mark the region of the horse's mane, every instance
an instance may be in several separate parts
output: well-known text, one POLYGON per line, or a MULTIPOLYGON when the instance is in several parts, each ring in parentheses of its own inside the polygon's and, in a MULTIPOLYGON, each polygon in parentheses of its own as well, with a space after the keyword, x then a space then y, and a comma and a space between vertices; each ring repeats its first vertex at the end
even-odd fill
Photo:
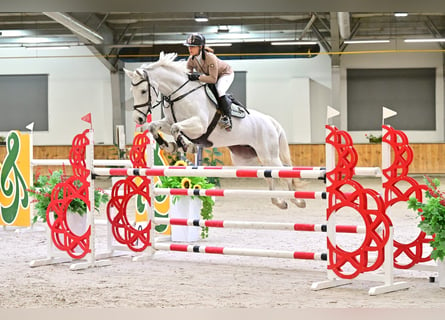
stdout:
POLYGON ((178 72, 185 73, 187 72, 186 64, 184 60, 179 61, 175 61, 176 57, 177 57, 177 53, 171 53, 163 54, 165 53, 161 51, 159 60, 155 62, 151 63, 147 63, 142 65, 141 68, 148 70, 153 69, 164 66, 165 67, 171 67, 177 70, 178 72))

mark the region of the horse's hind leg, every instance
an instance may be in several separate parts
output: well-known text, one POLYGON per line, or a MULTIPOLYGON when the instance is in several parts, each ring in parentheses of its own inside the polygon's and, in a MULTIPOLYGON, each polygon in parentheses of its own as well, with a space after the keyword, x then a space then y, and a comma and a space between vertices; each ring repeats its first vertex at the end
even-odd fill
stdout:
MULTIPOLYGON (((300 181, 295 178, 288 178, 290 179, 286 179, 287 187, 288 185, 288 190, 292 191, 296 191, 298 187, 299 182, 297 181, 300 181)), ((290 201, 300 208, 305 208, 306 206, 306 201, 303 199, 301 199, 291 198, 290 201)))
MULTIPOLYGON (((288 207, 288 205, 286 201, 279 198, 276 198, 272 197, 271 200, 271 202, 279 208, 282 209, 287 209, 288 207)), ((266 178, 266 182, 268 183, 269 190, 274 190, 274 183, 275 183, 273 178, 266 178)))
MULTIPOLYGON (((231 152, 231 158, 234 166, 260 166, 269 165, 274 166, 278 165, 281 166, 281 162, 277 159, 276 161, 267 161, 267 163, 261 163, 258 158, 256 151, 252 148, 248 146, 231 146, 229 148, 231 152)), ((287 202, 281 199, 272 197, 271 200, 274 205, 281 209, 287 209, 288 207, 287 202)), ((265 178, 268 185, 269 190, 274 190, 274 178, 265 178)))

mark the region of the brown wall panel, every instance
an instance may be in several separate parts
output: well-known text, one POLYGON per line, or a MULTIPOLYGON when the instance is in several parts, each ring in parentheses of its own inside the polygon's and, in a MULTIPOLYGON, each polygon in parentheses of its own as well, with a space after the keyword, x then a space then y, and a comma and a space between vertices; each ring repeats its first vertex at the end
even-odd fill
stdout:
MULTIPOLYGON (((433 143, 429 144, 410 144, 414 154, 413 161, 410 167, 409 173, 414 174, 445 174, 445 144, 439 143, 433 143)), ((294 166, 319 166, 323 167, 325 164, 325 146, 322 144, 294 144, 290 146, 291 157, 294 166)), ((364 167, 381 167, 381 144, 356 144, 355 147, 359 157, 357 166, 364 167)), ((34 159, 67 159, 69 155, 70 146, 34 146, 34 159)), ((117 159, 118 156, 116 147, 109 145, 99 145, 95 147, 95 159, 117 159)), ((228 148, 220 148, 222 155, 220 158, 223 162, 225 166, 232 166, 228 148)), ((0 160, 2 163, 6 152, 5 146, 0 146, 0 160)), ((42 167, 39 171, 46 174, 48 168, 42 167)), ((67 168, 68 173, 72 171, 67 168)), ((52 167, 53 170, 59 167, 52 167)), ((188 158, 193 159, 193 157, 188 158)))

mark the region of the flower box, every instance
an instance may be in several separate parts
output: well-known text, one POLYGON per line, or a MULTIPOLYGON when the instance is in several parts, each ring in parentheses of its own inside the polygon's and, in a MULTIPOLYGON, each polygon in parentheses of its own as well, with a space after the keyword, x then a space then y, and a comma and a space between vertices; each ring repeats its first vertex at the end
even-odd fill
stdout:
MULTIPOLYGON (((194 198, 182 196, 177 197, 176 201, 171 200, 169 215, 170 218, 189 219, 193 219, 197 220, 201 219, 200 210, 201 212, 202 201, 198 198, 194 198)), ((187 226, 183 226, 171 225, 171 240, 175 242, 188 242, 199 241, 201 234, 201 227, 187 226)))

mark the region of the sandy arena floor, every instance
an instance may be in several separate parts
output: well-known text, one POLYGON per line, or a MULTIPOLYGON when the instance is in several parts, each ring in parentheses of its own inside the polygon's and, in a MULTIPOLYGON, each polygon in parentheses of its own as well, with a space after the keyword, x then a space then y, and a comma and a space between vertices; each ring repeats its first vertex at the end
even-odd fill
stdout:
MULTIPOLYGON (((314 282, 326 280, 326 262, 250 257, 227 256, 158 251, 152 258, 142 261, 132 261, 134 254, 119 252, 120 256, 110 257, 111 265, 76 271, 71 271, 68 263, 31 268, 30 261, 45 258, 48 241, 43 224, 37 224, 31 229, 0 228, 0 309, 25 308, 181 308, 189 309, 220 308, 276 308, 289 309, 312 308, 388 308, 392 309, 411 308, 433 309, 445 307, 445 289, 440 289, 437 282, 429 282, 429 277, 438 275, 433 271, 395 270, 396 280, 409 283, 409 289, 370 297, 368 289, 383 283, 358 279, 345 286, 317 291, 310 290, 314 282)), ((321 233, 226 229, 211 229, 209 238, 198 242, 202 245, 212 245, 232 247, 263 248, 283 250, 326 252, 326 236, 321 233)), ((307 200, 307 209, 299 209, 293 205, 287 210, 281 210, 273 206, 268 199, 218 198, 214 210, 215 219, 246 221, 274 221, 300 223, 323 223, 325 219, 325 202, 321 200, 307 200)), ((416 236, 417 216, 401 204, 394 210, 395 240, 401 240, 416 236)), ((266 189, 265 181, 246 179, 233 180, 225 179, 222 188, 241 189, 247 188, 266 189)), ((106 249, 106 227, 98 224, 96 246, 98 254, 106 249)), ((339 244, 353 249, 360 240, 360 234, 351 238, 339 238, 339 244)), ((320 181, 307 181, 303 189, 323 192, 324 184, 320 181)), ((360 223, 360 216, 350 212, 343 212, 347 219, 337 223, 348 224, 360 223)), ((380 190, 380 179, 358 179, 365 186, 380 190)), ((95 184, 107 187, 109 181, 103 180, 95 184)), ((104 209, 98 218, 104 219, 104 209)))

